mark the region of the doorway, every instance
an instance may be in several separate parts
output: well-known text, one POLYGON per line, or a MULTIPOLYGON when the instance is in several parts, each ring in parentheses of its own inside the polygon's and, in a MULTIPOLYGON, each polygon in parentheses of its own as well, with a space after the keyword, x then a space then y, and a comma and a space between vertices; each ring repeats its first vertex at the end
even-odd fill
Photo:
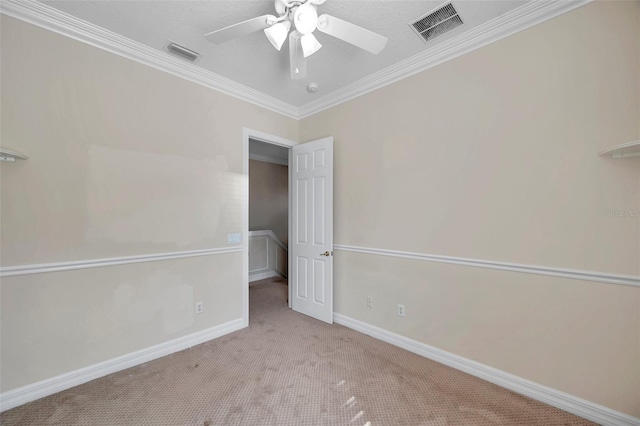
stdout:
MULTIPOLYGON (((276 136, 245 128, 243 133, 244 171, 245 177, 243 203, 243 271, 243 317, 246 327, 249 323, 249 285, 253 282, 274 277, 289 277, 288 238, 290 234, 290 214, 291 206, 289 193, 290 181, 288 169, 291 147, 296 146, 297 142, 276 136), (252 172, 254 177, 258 173, 264 182, 251 182, 252 172), (260 187, 263 193, 256 196, 251 190, 260 187), (287 185, 282 184, 284 170, 287 185), (253 197, 253 206, 250 204, 253 197)), ((291 298, 287 297, 289 307, 291 307, 291 298)))
MULTIPOLYGON (((274 150, 278 147, 284 147, 288 152, 288 232, 287 277, 288 307, 296 311, 328 323, 333 323, 333 137, 328 137, 300 144, 290 140, 245 128, 243 134, 243 277, 242 299, 243 321, 245 326, 249 325, 249 155, 250 140, 267 150, 274 150)), ((267 268, 268 255, 252 265, 267 268)), ((262 154, 254 151, 254 157, 262 154)))
POLYGON ((250 138, 249 143, 249 230, 247 243, 249 247, 249 269, 250 305, 253 309, 257 305, 250 299, 258 294, 257 287, 274 286, 279 288, 278 293, 282 294, 282 302, 287 301, 288 285, 288 256, 289 172, 288 168, 289 158, 289 148, 264 142, 250 138))

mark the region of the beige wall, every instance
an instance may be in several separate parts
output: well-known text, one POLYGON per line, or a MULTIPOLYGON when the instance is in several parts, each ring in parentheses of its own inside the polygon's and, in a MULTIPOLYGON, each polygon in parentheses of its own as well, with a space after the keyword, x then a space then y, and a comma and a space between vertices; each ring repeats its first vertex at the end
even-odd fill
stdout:
MULTIPOLYGON (((1 23, 1 144, 29 154, 31 160, 0 166, 2 266, 66 261, 224 247, 227 233, 241 230, 242 126, 297 140, 309 140, 328 135, 335 136, 335 242, 343 244, 636 275, 640 273, 640 224, 637 217, 606 217, 607 209, 631 210, 640 208, 640 169, 637 158, 617 161, 594 156, 600 148, 640 138, 640 3, 613 2, 593 4, 299 122, 125 59, 3 16, 1 23)), ((640 289, 630 287, 381 257, 336 251, 335 311, 624 412, 640 417, 640 289), (408 317, 401 320, 395 314, 396 303, 405 303, 408 317), (375 297, 374 309, 364 308, 366 295, 375 297)), ((1 281, 2 392, 239 318, 241 314, 241 254, 231 254, 5 278, 1 281), (193 316, 193 302, 203 300, 205 313, 193 316)))
POLYGON ((260 161, 249 160, 249 230, 272 230, 284 244, 288 246, 288 167, 260 161))
MULTIPOLYGON (((331 135, 335 137, 335 242, 341 244, 640 276, 640 221, 638 217, 608 217, 605 210, 640 210, 640 159, 613 160, 596 156, 600 148, 639 139, 640 97, 640 8, 638 2, 596 2, 436 67, 300 121, 300 141, 331 135)), ((640 288, 406 260, 336 251, 335 304, 337 312, 629 414, 640 416, 640 288), (396 303, 406 304, 407 316, 403 320, 395 315, 396 303), (374 310, 365 308, 365 296, 374 296, 374 310)))
MULTIPOLYGON (((227 232, 241 232, 243 167, 242 160, 242 126, 296 140, 298 125, 296 121, 129 60, 15 20, 2 15, 1 32, 1 134, 2 146, 28 153, 30 160, 1 166, 2 266, 10 266, 227 247, 227 232)), ((6 391, 159 343, 241 318, 242 253, 234 253, 186 259, 3 278, 1 287, 2 309, 1 391, 6 391), (204 314, 193 316, 194 301, 204 301, 204 314)))

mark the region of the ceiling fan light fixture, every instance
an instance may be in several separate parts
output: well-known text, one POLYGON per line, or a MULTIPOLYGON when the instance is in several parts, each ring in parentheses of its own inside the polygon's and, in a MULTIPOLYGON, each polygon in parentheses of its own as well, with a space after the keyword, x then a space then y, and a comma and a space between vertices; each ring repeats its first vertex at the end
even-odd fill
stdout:
POLYGON ((301 37, 301 45, 304 57, 308 57, 319 50, 322 46, 313 34, 306 34, 301 37))
POLYGON ((287 37, 289 40, 289 60, 291 79, 306 79, 307 71, 306 59, 323 47, 313 34, 316 30, 374 54, 379 53, 385 48, 388 38, 336 17, 325 14, 318 16, 317 7, 323 4, 326 0, 273 0, 278 17, 268 14, 249 19, 206 34, 204 38, 215 44, 219 44, 260 31, 264 31, 266 38, 280 52, 287 37))
POLYGON ((288 21, 279 22, 265 29, 264 30, 266 36, 273 46, 279 51, 281 50, 282 46, 287 38, 289 31, 291 27, 291 23, 287 20, 288 21))
POLYGON ((294 15, 294 23, 296 30, 300 33, 304 35, 312 33, 316 29, 318 22, 318 16, 315 7, 309 4, 304 4, 296 8, 294 15))

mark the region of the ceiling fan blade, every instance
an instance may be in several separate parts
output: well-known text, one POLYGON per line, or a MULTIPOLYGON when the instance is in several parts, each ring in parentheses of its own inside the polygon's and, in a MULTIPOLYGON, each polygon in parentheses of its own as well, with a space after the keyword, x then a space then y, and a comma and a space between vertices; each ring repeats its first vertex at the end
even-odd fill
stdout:
POLYGON ((291 79, 302 79, 306 77, 307 73, 306 59, 303 54, 300 35, 296 31, 292 31, 289 35, 289 43, 290 63, 291 79))
POLYGON ((318 18, 318 24, 317 29, 322 32, 347 42, 355 46, 375 54, 380 53, 384 48, 388 40, 387 38, 371 31, 330 15, 324 14, 318 18))
POLYGON ((211 42, 215 44, 220 44, 236 38, 244 36, 257 31, 265 29, 277 21, 276 17, 272 15, 262 15, 264 16, 257 17, 205 34, 205 37, 211 42))

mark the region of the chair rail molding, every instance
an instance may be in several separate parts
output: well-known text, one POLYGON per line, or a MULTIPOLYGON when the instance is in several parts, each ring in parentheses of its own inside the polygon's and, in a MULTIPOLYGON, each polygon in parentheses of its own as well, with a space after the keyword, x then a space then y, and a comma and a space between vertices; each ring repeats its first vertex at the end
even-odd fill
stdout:
POLYGON ((602 272, 579 270, 560 268, 492 261, 448 256, 402 251, 346 245, 334 245, 334 250, 408 259, 451 264, 466 266, 501 270, 515 272, 551 276, 572 279, 605 283, 640 287, 640 276, 625 275, 602 272))
POLYGON ((93 268, 126 264, 167 260, 221 254, 240 252, 242 251, 242 246, 235 246, 233 247, 228 247, 166 253, 139 255, 120 257, 83 260, 61 262, 41 264, 29 264, 14 266, 0 267, 0 277, 5 277, 71 270, 93 268))

